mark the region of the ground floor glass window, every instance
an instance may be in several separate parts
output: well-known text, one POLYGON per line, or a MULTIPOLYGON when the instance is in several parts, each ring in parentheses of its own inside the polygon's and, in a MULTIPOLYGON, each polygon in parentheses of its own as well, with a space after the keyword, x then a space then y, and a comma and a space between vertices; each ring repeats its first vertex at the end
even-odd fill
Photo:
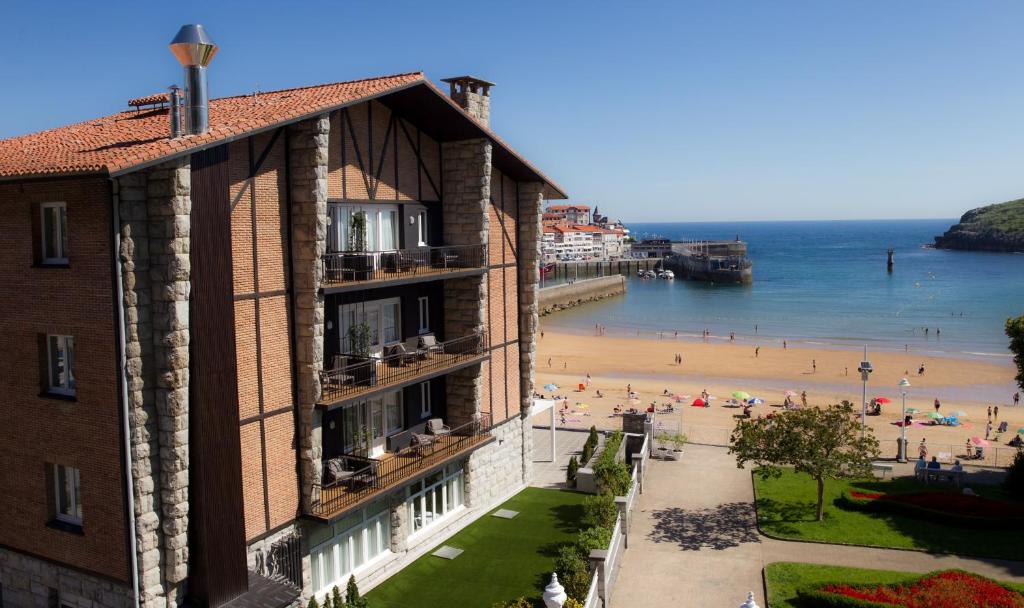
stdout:
POLYGON ((409 489, 409 497, 406 502, 412 534, 418 532, 464 504, 463 475, 461 464, 449 466, 412 485, 409 489))
POLYGON ((361 567, 389 551, 390 543, 390 512, 383 502, 379 502, 346 517, 323 531, 318 535, 313 535, 312 540, 322 541, 311 550, 312 586, 315 593, 328 593, 335 584, 343 589, 349 576, 361 567))

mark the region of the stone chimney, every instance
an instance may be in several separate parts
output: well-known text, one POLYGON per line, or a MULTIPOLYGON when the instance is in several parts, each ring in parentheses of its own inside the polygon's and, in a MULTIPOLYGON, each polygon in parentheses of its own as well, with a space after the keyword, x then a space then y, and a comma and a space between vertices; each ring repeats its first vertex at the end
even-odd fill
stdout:
POLYGON ((490 100, 489 90, 495 84, 472 76, 460 76, 441 79, 450 85, 450 97, 470 115, 484 126, 489 128, 490 100))

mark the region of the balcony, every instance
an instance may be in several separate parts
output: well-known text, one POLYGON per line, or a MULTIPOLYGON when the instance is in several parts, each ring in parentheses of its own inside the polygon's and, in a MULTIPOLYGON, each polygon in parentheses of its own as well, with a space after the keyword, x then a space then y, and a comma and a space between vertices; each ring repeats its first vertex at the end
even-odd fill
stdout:
POLYGON ((322 391, 318 407, 329 408, 350 401, 360 399, 419 382, 469 366, 485 359, 487 355, 486 337, 480 334, 472 334, 442 342, 435 342, 432 336, 414 337, 399 345, 385 349, 384 356, 362 359, 348 355, 335 355, 333 368, 319 372, 322 391))
MULTIPOLYGON (((481 413, 477 419, 436 434, 417 435, 415 444, 376 458, 354 455, 345 455, 331 460, 335 461, 337 472, 330 474, 336 478, 321 484, 314 484, 314 498, 308 516, 328 523, 337 516, 409 481, 414 478, 469 452, 473 449, 494 439, 490 434, 491 419, 489 414, 481 413)), ((325 466, 325 480, 329 477, 325 466)))
POLYGON ((324 293, 335 293, 352 289, 362 289, 383 284, 401 284, 484 273, 487 258, 485 245, 466 245, 459 246, 420 247, 416 248, 374 252, 341 251, 328 253, 322 257, 324 293))

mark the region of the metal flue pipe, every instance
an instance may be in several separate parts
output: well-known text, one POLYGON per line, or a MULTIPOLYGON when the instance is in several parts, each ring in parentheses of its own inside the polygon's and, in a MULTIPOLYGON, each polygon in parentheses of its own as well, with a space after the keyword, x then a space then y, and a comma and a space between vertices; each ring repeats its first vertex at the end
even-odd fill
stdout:
POLYGON ((184 68, 185 72, 186 106, 185 116, 187 123, 186 133, 191 134, 203 134, 209 129, 209 119, 208 110, 209 96, 206 69, 219 49, 200 24, 189 24, 182 27, 169 45, 172 52, 184 68))

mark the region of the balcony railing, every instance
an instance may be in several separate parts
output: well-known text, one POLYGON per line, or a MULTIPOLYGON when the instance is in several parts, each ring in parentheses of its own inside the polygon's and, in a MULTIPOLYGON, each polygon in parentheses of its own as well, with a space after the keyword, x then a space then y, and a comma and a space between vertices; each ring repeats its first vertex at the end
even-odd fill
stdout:
POLYGON ((484 335, 476 333, 442 342, 433 342, 432 336, 413 338, 398 346, 386 348, 384 357, 356 360, 352 356, 341 355, 334 358, 340 361, 334 368, 320 372, 322 395, 319 404, 327 406, 385 388, 411 382, 425 375, 440 372, 480 358, 486 353, 486 339, 484 335))
POLYGON ((328 519, 366 500, 396 487, 427 469, 444 463, 467 452, 472 448, 485 442, 490 438, 491 416, 482 412, 476 419, 453 428, 444 434, 424 436, 429 438, 429 442, 407 447, 379 458, 373 458, 348 455, 343 457, 348 469, 343 480, 332 485, 313 483, 313 499, 310 515, 324 519, 328 519))
POLYGON ((374 252, 341 251, 328 253, 323 256, 323 284, 328 287, 357 282, 382 281, 428 277, 483 268, 486 262, 486 245, 481 245, 424 247, 374 252))

